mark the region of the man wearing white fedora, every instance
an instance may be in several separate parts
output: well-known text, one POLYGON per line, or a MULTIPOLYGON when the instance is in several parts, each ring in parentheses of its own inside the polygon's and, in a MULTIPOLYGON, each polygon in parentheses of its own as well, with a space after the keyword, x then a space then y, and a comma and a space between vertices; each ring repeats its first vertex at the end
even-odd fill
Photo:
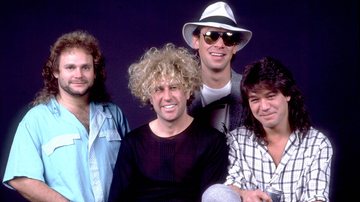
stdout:
POLYGON ((187 44, 198 52, 200 59, 202 71, 202 76, 203 84, 201 90, 195 93, 193 102, 189 107, 189 113, 194 116, 201 116, 201 119, 209 123, 220 131, 225 133, 234 129, 238 126, 240 116, 242 111, 240 101, 241 99, 239 87, 242 76, 234 71, 231 66, 231 62, 236 52, 242 49, 249 41, 252 35, 251 31, 242 28, 238 26, 234 17, 232 10, 228 4, 224 2, 217 2, 208 6, 202 14, 198 22, 189 22, 184 24, 182 31, 183 37, 187 44))

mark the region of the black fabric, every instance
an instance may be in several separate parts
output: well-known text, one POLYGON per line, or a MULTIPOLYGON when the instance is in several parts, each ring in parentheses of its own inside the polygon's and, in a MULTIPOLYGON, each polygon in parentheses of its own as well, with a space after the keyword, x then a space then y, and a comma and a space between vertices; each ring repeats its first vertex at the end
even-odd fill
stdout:
POLYGON ((212 16, 210 17, 205 18, 199 21, 202 22, 215 22, 225 24, 232 26, 237 27, 237 24, 232 20, 226 17, 222 16, 212 16))
POLYGON ((191 125, 181 133, 171 138, 161 138, 152 133, 148 125, 144 125, 134 130, 127 135, 122 142, 116 165, 114 171, 114 176, 111 188, 109 201, 154 201, 158 202, 165 201, 190 201, 188 202, 200 201, 202 192, 209 186, 215 183, 219 183, 224 182, 227 173, 228 159, 228 147, 226 144, 226 136, 215 129, 201 125, 199 121, 194 121, 191 125))
POLYGON ((191 116, 198 118, 211 127, 211 120, 214 118, 210 115, 213 114, 213 109, 223 107, 224 104, 228 104, 230 106, 229 115, 230 124, 228 128, 220 132, 227 132, 231 131, 235 129, 239 126, 241 118, 242 110, 242 104, 240 88, 240 83, 243 75, 237 73, 232 69, 231 78, 231 93, 227 96, 220 98, 207 106, 204 107, 202 106, 201 93, 200 91, 196 91, 194 95, 194 99, 188 107, 188 111, 191 116))

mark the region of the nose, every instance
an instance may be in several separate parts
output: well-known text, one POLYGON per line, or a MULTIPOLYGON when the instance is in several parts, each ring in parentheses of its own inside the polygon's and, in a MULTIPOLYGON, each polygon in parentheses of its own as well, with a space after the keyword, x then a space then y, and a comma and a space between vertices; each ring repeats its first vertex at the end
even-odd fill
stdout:
POLYGON ((260 102, 260 109, 264 111, 268 110, 270 107, 270 106, 267 100, 263 99, 261 99, 260 102))
POLYGON ((74 72, 75 77, 79 77, 78 78, 82 77, 83 73, 82 69, 80 68, 76 68, 74 72))
POLYGON ((214 45, 218 47, 225 47, 225 46, 222 36, 220 36, 217 41, 216 41, 214 45))
POLYGON ((172 96, 172 93, 170 89, 169 88, 165 88, 163 92, 163 99, 168 100, 170 100, 172 96))

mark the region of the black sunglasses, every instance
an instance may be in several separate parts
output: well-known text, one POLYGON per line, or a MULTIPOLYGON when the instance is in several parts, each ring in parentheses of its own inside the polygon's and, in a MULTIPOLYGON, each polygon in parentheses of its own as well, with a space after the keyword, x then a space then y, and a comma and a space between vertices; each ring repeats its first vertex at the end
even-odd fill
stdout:
POLYGON ((210 45, 216 43, 219 38, 220 36, 226 46, 233 46, 238 44, 241 42, 240 33, 238 32, 221 32, 213 31, 209 31, 204 34, 202 34, 204 37, 205 42, 210 45))

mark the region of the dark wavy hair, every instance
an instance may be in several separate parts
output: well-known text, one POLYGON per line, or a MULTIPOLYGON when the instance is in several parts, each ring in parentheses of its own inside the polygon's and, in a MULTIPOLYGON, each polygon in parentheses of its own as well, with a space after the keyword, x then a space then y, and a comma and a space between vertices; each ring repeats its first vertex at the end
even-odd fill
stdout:
POLYGON ((249 93, 262 89, 267 89, 274 92, 280 92, 285 96, 290 96, 291 98, 288 103, 289 113, 289 120, 291 132, 297 131, 300 132, 301 137, 305 137, 311 126, 310 118, 304 104, 304 99, 302 94, 298 88, 291 72, 279 61, 270 57, 265 57, 245 67, 241 84, 241 91, 243 103, 242 125, 247 129, 254 132, 259 142, 263 141, 267 143, 265 139, 265 132, 262 125, 253 115, 250 108, 248 100, 249 93))
POLYGON ((73 32, 67 33, 59 37, 52 47, 50 49, 50 54, 42 70, 42 76, 44 80, 44 87, 39 91, 34 99, 31 104, 35 105, 43 103, 47 103, 51 97, 55 96, 59 93, 58 80, 54 77, 53 73, 59 71, 59 59, 61 54, 66 50, 72 48, 80 48, 84 50, 88 53, 93 56, 94 69, 96 77, 94 83, 94 84, 90 90, 90 96, 89 100, 95 102, 107 102, 110 100, 110 96, 106 90, 105 83, 106 78, 105 67, 105 60, 101 52, 97 39, 92 35, 85 31, 79 30, 73 32))

